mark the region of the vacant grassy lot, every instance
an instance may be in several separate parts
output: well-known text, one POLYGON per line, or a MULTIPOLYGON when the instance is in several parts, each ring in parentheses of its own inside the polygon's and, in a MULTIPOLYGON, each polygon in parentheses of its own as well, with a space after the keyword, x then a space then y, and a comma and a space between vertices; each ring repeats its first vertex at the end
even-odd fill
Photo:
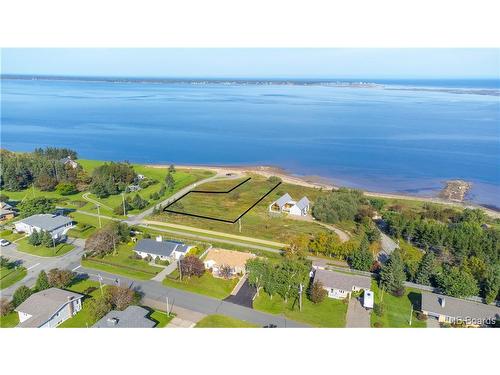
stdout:
POLYGON ((426 321, 421 321, 417 320, 415 310, 418 310, 421 302, 421 292, 407 287, 404 296, 400 297, 396 297, 386 292, 381 291, 376 281, 372 281, 372 289, 375 295, 375 304, 383 302, 384 310, 384 314, 379 318, 373 311, 371 315, 371 323, 372 327, 407 328, 424 328, 427 326, 426 321), (413 305, 413 311, 412 324, 410 327, 409 323, 412 303, 413 305))
MULTIPOLYGON (((283 214, 270 214, 267 206, 287 192, 296 200, 306 195, 313 202, 322 192, 318 189, 309 188, 287 184, 282 184, 241 219, 241 233, 238 223, 233 224, 169 213, 162 213, 152 216, 153 220, 163 221, 222 232, 258 238, 267 239, 285 243, 289 242, 290 238, 298 234, 315 234, 329 230, 316 223, 300 220, 292 219, 283 214)), ((205 196, 209 194, 190 194, 180 201, 184 213, 188 211, 190 205, 199 205, 200 208, 195 207, 197 215, 201 212, 210 214, 221 213, 221 203, 226 211, 223 218, 235 219, 234 212, 243 213, 250 205, 246 206, 241 204, 221 202, 221 198, 227 194, 213 194, 220 197, 210 201, 205 196), (184 202, 189 197, 189 201, 184 202)), ((259 184, 269 184, 264 178, 251 175, 252 179, 227 195, 233 194, 244 188, 256 185, 245 186, 253 180, 253 184, 260 180, 259 184)), ((205 183, 197 187, 197 189, 204 189, 205 183)), ((211 182, 209 187, 214 188, 215 182, 211 182)), ((169 208, 174 208, 175 204, 169 208)))
POLYGON ((23 279, 27 274, 27 270, 23 267, 17 267, 17 269, 13 266, 8 267, 0 267, 0 290, 4 289, 23 279))
POLYGON ((312 303, 305 295, 303 298, 303 304, 302 311, 299 311, 298 301, 291 300, 287 303, 278 295, 274 295, 272 299, 265 292, 260 291, 259 295, 254 301, 253 308, 259 310, 273 314, 283 314, 288 318, 296 321, 300 321, 318 327, 332 327, 334 328, 345 327, 346 322, 347 304, 342 301, 329 298, 325 298, 325 300, 317 304, 312 303))
POLYGON ((146 260, 139 259, 135 259, 133 249, 135 245, 131 242, 127 244, 120 244, 117 248, 116 254, 107 255, 102 258, 87 258, 82 261, 82 266, 116 274, 135 279, 144 280, 148 280, 152 278, 164 268, 149 265, 146 260))
POLYGON ((76 248, 72 245, 67 243, 60 243, 53 247, 38 246, 34 246, 28 243, 28 238, 24 238, 16 243, 17 245, 17 249, 20 251, 39 256, 46 257, 50 257, 61 256, 76 248))
MULTIPOLYGON (((78 212, 71 212, 69 215, 74 221, 76 225, 75 228, 70 229, 67 236, 86 239, 87 238, 99 228, 99 218, 97 217, 78 212)), ((101 217, 101 226, 105 226, 107 224, 112 221, 112 220, 101 217)))
POLYGON ((258 326, 247 322, 230 317, 222 315, 214 314, 216 315, 209 315, 205 317, 196 324, 195 328, 257 328, 258 326))
POLYGON ((178 271, 176 270, 163 280, 163 285, 205 295, 219 299, 223 299, 229 296, 231 292, 239 280, 236 278, 227 280, 223 279, 215 278, 208 272, 206 272, 200 277, 183 278, 181 282, 178 278, 178 271))
POLYGON ((10 313, 5 316, 0 316, 0 328, 12 328, 18 325, 19 323, 18 313, 14 311, 10 313))

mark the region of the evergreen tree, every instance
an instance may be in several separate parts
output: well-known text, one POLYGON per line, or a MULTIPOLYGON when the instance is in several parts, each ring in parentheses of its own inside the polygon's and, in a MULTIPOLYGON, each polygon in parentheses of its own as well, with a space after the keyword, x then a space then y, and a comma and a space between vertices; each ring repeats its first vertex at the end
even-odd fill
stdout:
POLYGON ((461 269, 458 267, 448 267, 443 269, 443 271, 438 278, 438 283, 444 294, 460 298, 478 295, 479 290, 477 282, 471 274, 465 270, 461 269))
POLYGON ((434 268, 435 256, 433 252, 429 250, 425 254, 420 263, 414 279, 415 283, 426 285, 431 285, 431 278, 434 273, 434 268))
POLYGON ((41 231, 41 244, 46 247, 52 247, 54 246, 54 242, 51 234, 47 231, 43 231, 42 233, 41 231))
POLYGON ((369 249, 369 244, 367 236, 364 236, 361 242, 358 250, 353 252, 349 258, 349 262, 352 268, 359 270, 366 271, 370 271, 373 264, 374 259, 372 254, 369 249))
POLYGON ((496 266, 488 270, 486 277, 484 281, 484 296, 488 304, 494 301, 500 293, 500 266, 496 266))
POLYGON ((36 283, 35 288, 37 291, 41 291, 50 288, 50 286, 46 272, 43 269, 39 274, 36 283))
POLYGON ((29 288, 24 285, 22 285, 15 291, 12 297, 12 304, 16 307, 18 306, 26 300, 33 292, 29 288))
POLYGON ((171 173, 167 173, 165 180, 166 186, 169 191, 173 191, 173 190, 175 186, 175 181, 171 173))
POLYGON ((169 166, 168 173, 175 173, 176 171, 175 166, 172 164, 169 166))
POLYGON ((391 255, 387 263, 382 268, 380 275, 380 282, 381 286, 394 295, 398 296, 402 296, 404 293, 404 283, 406 279, 404 268, 404 263, 399 249, 396 249, 391 255))
POLYGON ((32 234, 28 237, 28 243, 34 246, 39 246, 41 243, 41 237, 40 239, 41 234, 37 230, 33 230, 32 234))

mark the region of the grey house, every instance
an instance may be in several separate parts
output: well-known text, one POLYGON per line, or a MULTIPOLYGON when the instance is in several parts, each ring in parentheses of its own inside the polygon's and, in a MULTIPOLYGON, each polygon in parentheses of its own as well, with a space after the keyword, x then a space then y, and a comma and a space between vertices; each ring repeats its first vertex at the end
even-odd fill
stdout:
POLYGON ((44 214, 36 214, 16 222, 15 227, 16 231, 26 233, 30 235, 35 231, 46 231, 50 233, 55 240, 60 240, 65 238, 67 233, 73 226, 73 222, 71 218, 62 215, 44 214))
POLYGON ((157 236, 156 240, 150 239, 143 239, 138 241, 134 249, 137 254, 143 258, 150 256, 153 258, 159 257, 162 260, 167 260, 172 261, 180 259, 185 256, 188 252, 193 246, 188 246, 181 242, 171 241, 163 241, 161 236, 157 236))
POLYGON ((14 310, 18 313, 20 322, 17 327, 26 328, 52 328, 57 326, 66 320, 74 316, 77 312, 81 310, 82 306, 81 301, 84 295, 56 288, 51 288, 33 294, 14 310))
POLYGON ((369 277, 326 270, 320 269, 316 269, 314 272, 314 282, 320 282, 328 293, 328 297, 338 299, 350 298, 351 293, 362 290, 369 291, 371 287, 371 278, 369 277))
POLYGON ((500 308, 495 306, 475 302, 438 294, 428 293, 422 293, 422 297, 421 310, 423 314, 434 317, 441 323, 462 323, 468 326, 477 327, 493 325, 500 320, 500 308))
POLYGON ((157 324, 148 318, 149 311, 139 306, 133 306, 135 305, 127 307, 124 311, 113 310, 111 311, 98 321, 92 328, 152 328, 157 324))

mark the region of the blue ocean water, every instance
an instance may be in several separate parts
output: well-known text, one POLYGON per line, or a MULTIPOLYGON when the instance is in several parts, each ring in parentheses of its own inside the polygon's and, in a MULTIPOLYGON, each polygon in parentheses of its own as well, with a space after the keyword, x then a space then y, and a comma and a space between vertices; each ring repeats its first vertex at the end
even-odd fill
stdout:
MULTIPOLYGON (((338 87, 287 85, 244 85, 122 82, 1 79, 1 147, 17 151, 30 151, 36 147, 63 146, 76 149, 82 158, 117 160, 146 163, 279 165, 293 174, 322 176, 340 184, 368 190, 433 196, 442 186, 445 180, 459 178, 474 182, 470 199, 478 203, 500 206, 500 97, 492 95, 462 94, 441 91, 389 90, 382 87, 338 87)), ((499 88, 498 81, 377 81, 397 87, 499 88)))

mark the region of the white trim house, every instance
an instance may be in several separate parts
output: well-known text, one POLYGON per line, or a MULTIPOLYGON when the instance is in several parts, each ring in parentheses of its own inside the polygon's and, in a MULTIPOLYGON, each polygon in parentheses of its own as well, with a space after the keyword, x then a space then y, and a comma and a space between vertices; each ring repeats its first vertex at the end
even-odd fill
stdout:
POLYGON ((356 275, 352 275, 343 273, 320 269, 315 269, 314 274, 314 282, 320 282, 328 293, 328 298, 341 299, 350 298, 352 292, 356 292, 362 290, 369 291, 371 287, 371 279, 368 277, 356 275))
POLYGON ((173 261, 178 260, 186 256, 189 251, 194 246, 188 246, 181 242, 171 241, 163 241, 162 236, 158 236, 156 240, 150 239, 142 239, 137 242, 133 251, 143 258, 150 256, 154 259, 158 257, 161 261, 173 261))
POLYGON ((37 214, 18 221, 15 224, 15 228, 17 232, 22 232, 31 235, 36 230, 37 232, 44 231, 49 232, 54 240, 62 240, 66 238, 66 234, 73 226, 73 222, 71 218, 62 215, 44 214, 37 214))
POLYGON ((76 293, 56 288, 51 288, 33 294, 17 307, 15 310, 18 314, 20 322, 17 327, 26 328, 52 328, 56 327, 68 319, 72 317, 82 309, 82 301, 83 295, 76 293))
POLYGON ((310 202, 307 197, 301 198, 298 202, 294 201, 290 195, 287 193, 269 205, 269 212, 274 213, 287 213, 291 215, 300 216, 306 216, 310 208, 310 202))

